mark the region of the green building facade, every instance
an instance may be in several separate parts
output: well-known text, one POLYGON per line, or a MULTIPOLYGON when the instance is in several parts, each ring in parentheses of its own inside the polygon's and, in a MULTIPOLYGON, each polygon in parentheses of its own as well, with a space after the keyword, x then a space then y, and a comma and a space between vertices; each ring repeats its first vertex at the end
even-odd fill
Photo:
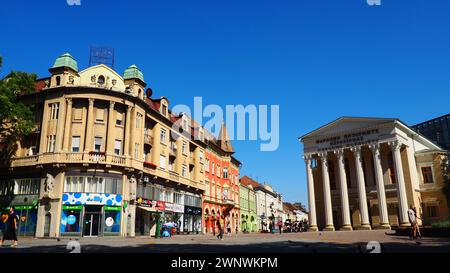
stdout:
POLYGON ((240 201, 241 223, 241 232, 253 232, 257 231, 257 224, 256 201, 256 195, 251 185, 245 186, 247 185, 240 184, 240 201))

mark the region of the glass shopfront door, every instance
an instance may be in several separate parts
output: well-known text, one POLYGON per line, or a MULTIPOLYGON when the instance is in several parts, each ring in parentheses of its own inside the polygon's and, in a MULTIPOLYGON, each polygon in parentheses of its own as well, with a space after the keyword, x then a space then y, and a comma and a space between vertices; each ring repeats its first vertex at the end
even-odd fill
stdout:
POLYGON ((84 226, 83 231, 83 236, 88 237, 95 237, 100 235, 101 226, 102 206, 85 206, 84 226))

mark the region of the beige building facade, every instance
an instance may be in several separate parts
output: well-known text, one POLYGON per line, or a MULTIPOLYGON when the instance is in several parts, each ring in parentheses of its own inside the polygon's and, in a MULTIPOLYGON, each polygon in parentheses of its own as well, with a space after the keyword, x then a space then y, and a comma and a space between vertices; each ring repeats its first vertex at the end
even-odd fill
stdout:
POLYGON ((309 207, 309 224, 311 230, 391 229, 391 227, 410 226, 407 211, 410 206, 415 206, 418 214, 424 221, 420 224, 427 225, 435 221, 448 220, 446 197, 442 194, 443 178, 440 168, 445 152, 439 147, 421 135, 416 133, 398 119, 343 117, 305 135, 299 139, 303 144, 306 167, 309 207))

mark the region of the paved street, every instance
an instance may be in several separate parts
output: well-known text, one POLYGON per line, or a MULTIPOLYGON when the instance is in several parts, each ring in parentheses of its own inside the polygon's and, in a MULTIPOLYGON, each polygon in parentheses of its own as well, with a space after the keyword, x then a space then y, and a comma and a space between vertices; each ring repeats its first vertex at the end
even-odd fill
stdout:
MULTIPOLYGON (((351 232, 331 232, 280 234, 242 234, 233 237, 225 236, 223 241, 219 241, 211 235, 180 235, 170 238, 158 239, 145 237, 133 238, 79 238, 80 249, 82 253, 111 253, 115 252, 150 253, 170 253, 174 252, 181 253, 203 252, 214 253, 240 252, 249 253, 255 252, 260 253, 264 252, 277 253, 334 253, 338 252, 349 253, 366 252, 367 243, 372 240, 381 243, 381 251, 386 253, 407 252, 450 252, 450 238, 424 238, 420 240, 412 240, 406 237, 394 236, 392 231, 353 231, 351 232)), ((71 239, 65 238, 60 240, 52 239, 43 239, 21 238, 18 249, 7 246, 0 248, 0 253, 66 253, 71 251, 66 246, 71 239)))

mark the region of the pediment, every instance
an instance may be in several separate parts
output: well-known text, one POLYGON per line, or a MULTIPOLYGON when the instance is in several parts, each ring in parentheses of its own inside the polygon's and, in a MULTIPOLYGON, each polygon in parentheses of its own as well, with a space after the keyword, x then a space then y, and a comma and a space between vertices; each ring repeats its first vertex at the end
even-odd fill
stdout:
POLYGON ((299 138, 302 139, 321 136, 333 135, 349 131, 353 131, 362 130, 362 129, 375 127, 382 124, 391 123, 397 120, 392 118, 377 118, 355 117, 342 117, 327 124, 299 138))
POLYGON ((121 90, 125 90, 125 86, 123 78, 116 71, 105 65, 102 64, 90 67, 80 72, 79 71, 80 79, 80 85, 86 86, 97 85, 96 83, 99 77, 103 76, 105 80, 105 85, 108 89, 121 90))

